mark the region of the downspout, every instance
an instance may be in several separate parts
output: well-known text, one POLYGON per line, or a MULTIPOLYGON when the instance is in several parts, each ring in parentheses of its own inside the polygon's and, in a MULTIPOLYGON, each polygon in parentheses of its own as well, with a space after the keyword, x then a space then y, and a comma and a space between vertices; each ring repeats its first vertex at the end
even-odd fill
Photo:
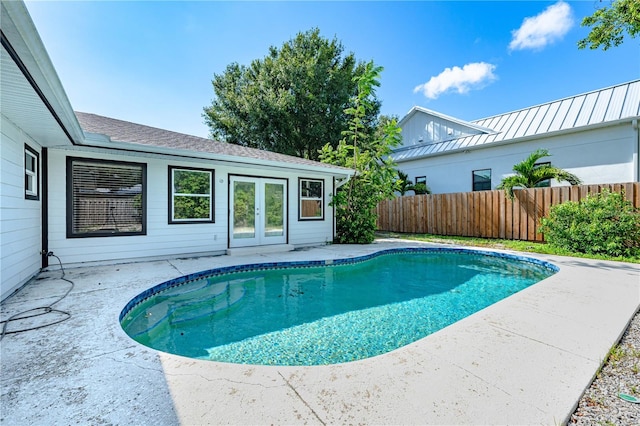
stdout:
POLYGON ((638 119, 636 118, 632 120, 632 127, 635 132, 635 143, 636 141, 634 160, 634 182, 640 182, 640 133, 638 119))
POLYGON ((48 151, 46 147, 41 148, 41 183, 42 184, 40 201, 41 205, 41 267, 44 268, 48 267, 48 254, 49 250, 48 243, 48 215, 49 217, 48 205, 48 151))

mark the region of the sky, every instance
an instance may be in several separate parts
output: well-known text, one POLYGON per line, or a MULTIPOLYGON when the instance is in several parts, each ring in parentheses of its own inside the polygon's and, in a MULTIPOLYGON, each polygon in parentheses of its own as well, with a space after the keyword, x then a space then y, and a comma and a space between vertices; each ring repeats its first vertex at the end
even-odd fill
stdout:
POLYGON ((581 1, 348 1, 303 2, 249 1, 26 1, 27 7, 74 109, 207 138, 209 131, 202 118, 203 108, 210 105, 215 95, 211 84, 214 74, 222 74, 230 63, 249 65, 252 60, 264 58, 270 46, 280 47, 299 33, 318 27, 323 37, 337 40, 360 61, 373 61, 384 68, 377 94, 382 103, 381 113, 402 118, 414 106, 420 106, 464 120, 475 120, 634 80, 640 78, 640 38, 626 38, 621 46, 606 50, 577 49, 577 42, 588 34, 589 29, 579 23, 604 3, 597 0, 581 1))

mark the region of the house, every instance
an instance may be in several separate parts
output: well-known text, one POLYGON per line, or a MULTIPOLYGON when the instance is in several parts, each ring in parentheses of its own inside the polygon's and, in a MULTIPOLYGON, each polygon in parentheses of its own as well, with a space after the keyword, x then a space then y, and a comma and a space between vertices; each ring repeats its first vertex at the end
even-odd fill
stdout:
POLYGON ((3 2, 1 6, 1 50, 0 249, 1 299, 5 298, 49 264, 50 254, 55 254, 67 265, 71 265, 221 254, 237 251, 283 250, 331 242, 334 236, 334 214, 329 202, 337 186, 352 174, 350 170, 304 159, 238 146, 86 113, 75 113, 23 2, 3 2))
MULTIPOLYGON (((391 153, 400 170, 407 174, 412 181, 426 183, 433 193, 448 193, 495 189, 503 178, 513 173, 513 166, 526 158, 536 149, 547 149, 552 156, 541 160, 575 174, 586 184, 638 182, 640 174, 639 156, 640 146, 638 123, 640 116, 640 80, 626 83, 471 122, 458 119, 416 106, 398 123, 402 130, 403 144, 391 153)), ((565 185, 568 183, 551 181, 550 185, 565 185)))

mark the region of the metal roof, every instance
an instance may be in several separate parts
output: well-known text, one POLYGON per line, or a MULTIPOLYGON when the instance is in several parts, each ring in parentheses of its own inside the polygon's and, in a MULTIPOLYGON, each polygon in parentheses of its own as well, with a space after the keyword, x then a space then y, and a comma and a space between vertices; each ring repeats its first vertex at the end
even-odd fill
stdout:
MULTIPOLYGON (((640 79, 630 82, 558 100, 535 106, 470 122, 469 124, 492 130, 491 133, 486 133, 461 137, 453 140, 435 143, 427 143, 399 149, 390 156, 396 161, 406 161, 430 155, 441 154, 452 151, 471 148, 489 144, 514 142, 522 138, 528 138, 551 134, 555 132, 577 130, 585 127, 603 124, 640 116, 640 79)), ((410 114, 416 114, 413 109, 410 114)))

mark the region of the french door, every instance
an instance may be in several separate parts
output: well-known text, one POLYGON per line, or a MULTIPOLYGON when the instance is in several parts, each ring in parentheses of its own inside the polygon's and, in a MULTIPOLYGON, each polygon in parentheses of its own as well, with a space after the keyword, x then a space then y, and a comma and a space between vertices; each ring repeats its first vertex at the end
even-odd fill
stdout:
POLYGON ((287 218, 287 180, 283 179, 263 178, 240 176, 229 176, 230 191, 229 244, 231 248, 275 244, 285 244, 287 240, 286 230, 287 218))

